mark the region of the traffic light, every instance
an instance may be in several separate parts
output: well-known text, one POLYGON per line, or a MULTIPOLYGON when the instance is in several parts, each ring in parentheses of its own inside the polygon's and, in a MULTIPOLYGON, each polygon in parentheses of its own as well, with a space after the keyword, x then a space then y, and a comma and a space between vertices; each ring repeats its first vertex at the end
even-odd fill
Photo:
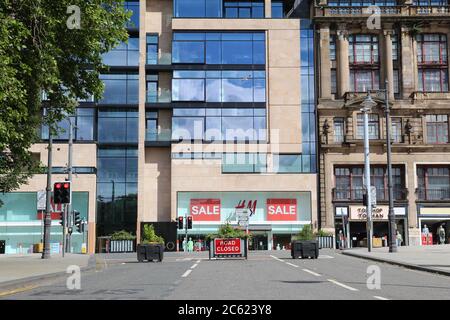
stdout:
POLYGON ((192 216, 188 216, 187 219, 187 229, 192 229, 192 216))
POLYGON ((74 210, 73 213, 73 223, 77 228, 77 230, 80 234, 82 231, 82 226, 81 228, 82 222, 82 221, 80 217, 80 212, 74 210))
POLYGON ((64 227, 64 214, 62 211, 60 214, 60 220, 59 224, 64 227))
POLYGON ((179 217, 178 218, 178 229, 183 229, 183 226, 184 218, 185 217, 181 216, 179 217))
POLYGON ((54 189, 53 200, 54 204, 69 204, 71 201, 71 182, 58 182, 54 183, 54 189))

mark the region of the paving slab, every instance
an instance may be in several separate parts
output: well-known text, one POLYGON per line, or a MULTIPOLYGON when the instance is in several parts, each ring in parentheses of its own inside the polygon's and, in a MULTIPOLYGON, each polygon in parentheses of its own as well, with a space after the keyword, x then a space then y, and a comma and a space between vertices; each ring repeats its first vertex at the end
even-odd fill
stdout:
POLYGON ((377 248, 373 248, 372 252, 368 252, 366 248, 355 248, 344 250, 341 254, 362 258, 398 265, 413 269, 437 273, 450 276, 450 245, 436 245, 432 246, 407 246, 399 247, 397 253, 389 253, 389 247, 377 248))

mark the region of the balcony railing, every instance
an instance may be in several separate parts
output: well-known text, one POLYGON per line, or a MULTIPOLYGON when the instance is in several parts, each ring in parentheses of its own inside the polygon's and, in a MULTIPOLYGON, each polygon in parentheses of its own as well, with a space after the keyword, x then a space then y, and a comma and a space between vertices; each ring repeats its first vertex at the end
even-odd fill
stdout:
POLYGON ((172 137, 172 131, 169 129, 162 129, 157 131, 151 130, 147 130, 146 133, 146 141, 149 142, 170 142, 172 137))
POLYGON ((427 201, 432 200, 450 200, 450 185, 449 187, 433 188, 417 188, 416 191, 418 199, 427 201))
MULTIPOLYGON (((379 13, 382 15, 410 16, 419 15, 449 15, 450 13, 449 6, 379 6, 379 13)), ((315 8, 315 17, 328 17, 341 16, 348 15, 346 16, 359 15, 371 15, 378 12, 374 8, 370 7, 341 6, 319 6, 315 8)))
POLYGON ((171 90, 167 89, 161 89, 157 94, 152 92, 147 92, 146 102, 149 103, 170 103, 172 100, 172 94, 171 90))
MULTIPOLYGON (((362 188, 350 189, 348 188, 333 188, 333 201, 363 201, 364 189, 362 188)), ((408 191, 406 188, 394 188, 393 190, 394 200, 406 200, 408 191)), ((377 196, 377 201, 388 201, 389 199, 388 188, 381 188, 376 190, 377 196)))
POLYGON ((161 55, 160 56, 152 55, 147 55, 146 65, 171 65, 172 63, 172 54, 170 53, 161 53, 161 55))

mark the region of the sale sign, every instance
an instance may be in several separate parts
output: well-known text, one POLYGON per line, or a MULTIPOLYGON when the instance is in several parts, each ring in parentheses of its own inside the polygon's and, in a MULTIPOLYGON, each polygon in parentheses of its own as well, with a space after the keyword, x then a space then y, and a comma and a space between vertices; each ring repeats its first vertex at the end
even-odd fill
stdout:
POLYGON ((267 199, 267 221, 297 221, 297 199, 267 199))
POLYGON ((232 238, 228 239, 214 239, 214 254, 217 255, 237 255, 241 254, 241 239, 237 238, 232 238))
POLYGON ((220 217, 221 205, 220 199, 190 199, 190 213, 193 217, 193 221, 220 221, 220 217))

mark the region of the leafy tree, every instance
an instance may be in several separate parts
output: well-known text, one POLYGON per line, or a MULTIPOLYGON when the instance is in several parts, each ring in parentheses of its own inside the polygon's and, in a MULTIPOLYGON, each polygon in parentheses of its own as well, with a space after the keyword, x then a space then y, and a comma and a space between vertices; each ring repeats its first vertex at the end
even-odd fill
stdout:
POLYGON ((126 41, 128 36, 125 26, 131 15, 123 8, 123 0, 1 0, 0 4, 0 192, 8 192, 17 188, 24 183, 35 173, 39 172, 39 161, 33 157, 29 149, 32 144, 39 141, 38 130, 42 122, 46 122, 54 133, 55 123, 67 115, 73 113, 79 99, 86 99, 92 96, 101 97, 104 89, 98 74, 108 69, 102 64, 101 55, 116 46, 122 41, 126 41), (52 111, 44 118, 42 116, 42 92, 47 94, 46 108, 52 111), (76 11, 71 11, 67 8, 79 8, 79 29, 76 24, 78 16, 76 11))

